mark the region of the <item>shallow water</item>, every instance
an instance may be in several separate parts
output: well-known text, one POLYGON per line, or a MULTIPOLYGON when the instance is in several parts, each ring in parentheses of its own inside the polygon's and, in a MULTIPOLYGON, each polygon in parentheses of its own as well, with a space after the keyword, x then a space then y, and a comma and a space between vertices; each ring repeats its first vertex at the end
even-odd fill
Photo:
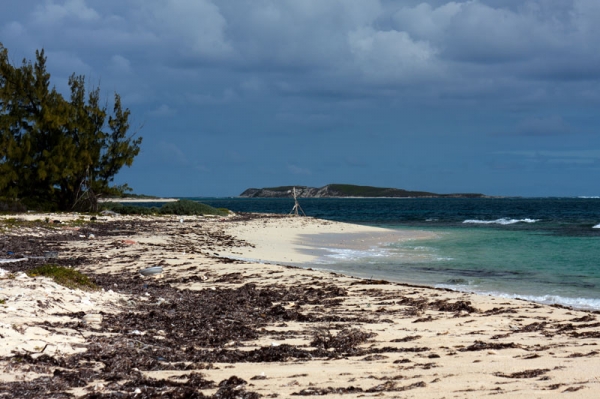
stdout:
MULTIPOLYGON (((321 248, 319 261, 313 266, 364 277, 385 278, 400 281, 512 297, 517 297, 548 303, 557 303, 581 308, 600 309, 600 198, 529 198, 463 199, 448 198, 444 199, 299 199, 307 215, 327 219, 386 227, 404 231, 424 230, 433 233, 430 238, 416 241, 383 241, 367 246, 354 246, 321 248)), ((208 199, 202 198, 202 202, 240 212, 288 213, 294 204, 292 199, 208 199)))
POLYGON ((365 249, 331 249, 323 254, 316 263, 322 268, 362 277, 384 278, 399 281, 511 297, 518 297, 548 303, 559 303, 580 308, 600 309, 600 275, 596 260, 600 258, 600 247, 594 237, 564 237, 550 236, 523 231, 504 231, 481 229, 433 229, 436 233, 434 238, 411 241, 384 243, 365 249))

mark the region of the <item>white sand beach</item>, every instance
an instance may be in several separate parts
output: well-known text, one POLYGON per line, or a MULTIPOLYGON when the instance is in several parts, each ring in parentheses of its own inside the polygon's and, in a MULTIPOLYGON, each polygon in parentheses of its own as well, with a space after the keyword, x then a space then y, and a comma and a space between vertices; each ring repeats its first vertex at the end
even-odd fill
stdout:
POLYGON ((577 397, 594 398, 600 396, 600 324, 595 313, 514 300, 381 281, 363 280, 328 272, 288 266, 294 264, 311 264, 322 245, 357 247, 388 240, 420 239, 432 233, 400 233, 383 229, 298 217, 104 217, 90 224, 89 217, 75 214, 47 215, 25 215, 30 222, 3 227, 3 237, 9 244, 23 241, 24 257, 36 255, 51 239, 60 261, 97 278, 103 289, 91 292, 66 289, 44 277, 28 277, 16 269, 27 269, 28 261, 0 264, 5 271, 0 274, 0 359, 2 390, 24 389, 23 380, 52 393, 53 382, 75 396, 116 392, 133 396, 138 393, 174 395, 179 387, 163 381, 192 381, 191 373, 201 373, 203 380, 215 382, 203 388, 184 386, 208 396, 226 388, 216 385, 235 376, 240 379, 235 389, 246 394, 285 398, 298 395, 356 398, 360 397, 473 398, 495 395, 510 398, 577 397), (116 348, 133 357, 114 363, 106 355, 109 346, 116 348), (160 265, 164 271, 159 277, 140 277, 139 269, 160 265), (43 360, 43 368, 33 360, 43 355, 67 360, 63 363, 43 360), (88 364, 71 356, 89 352, 88 364), (56 225, 44 224, 45 218, 64 222, 56 225), (79 384, 59 375, 76 375, 79 384))

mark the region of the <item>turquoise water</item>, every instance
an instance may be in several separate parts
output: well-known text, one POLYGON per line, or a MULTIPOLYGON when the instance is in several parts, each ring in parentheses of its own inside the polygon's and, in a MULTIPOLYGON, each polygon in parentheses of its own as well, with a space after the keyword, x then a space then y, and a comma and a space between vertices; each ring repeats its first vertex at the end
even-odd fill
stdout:
POLYGON ((544 303, 558 303, 579 308, 600 309, 600 269, 597 264, 600 257, 600 246, 596 237, 574 237, 556 236, 528 231, 473 228, 454 229, 432 228, 436 238, 396 243, 384 243, 367 251, 352 251, 334 250, 320 260, 321 267, 362 277, 385 278, 397 281, 510 297, 518 297, 544 303))
MULTIPOLYGON (((404 230, 422 230, 434 233, 433 239, 391 243, 382 243, 367 250, 345 249, 331 249, 313 266, 359 276, 391 279, 397 281, 526 299, 547 303, 557 303, 579 308, 600 309, 600 198, 500 198, 478 199, 435 198, 421 199, 300 199, 300 203, 307 215, 326 219, 371 225, 404 230)), ((202 198, 202 202, 240 212, 288 213, 293 207, 292 199, 202 198)))

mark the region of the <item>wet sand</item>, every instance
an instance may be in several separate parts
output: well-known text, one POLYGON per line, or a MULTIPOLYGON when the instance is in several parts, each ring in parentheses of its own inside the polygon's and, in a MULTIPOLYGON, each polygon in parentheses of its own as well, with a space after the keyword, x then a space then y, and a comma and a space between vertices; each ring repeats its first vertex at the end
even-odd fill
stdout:
POLYGON ((596 398, 600 396, 600 324, 597 313, 375 280, 365 280, 287 265, 313 261, 321 245, 360 246, 384 239, 416 239, 420 236, 393 236, 386 230, 305 218, 252 215, 220 218, 180 217, 106 217, 91 223, 86 215, 27 215, 30 221, 9 226, 2 222, 1 258, 30 260, 0 264, 0 369, 0 397, 113 397, 198 397, 233 398, 324 396, 331 398, 383 397, 448 398, 478 398, 490 395, 519 398, 568 396, 596 398), (62 288, 46 278, 29 278, 21 272, 47 262, 42 255, 50 250, 60 253, 52 262, 75 268, 91 276, 104 289, 90 293, 62 288), (142 277, 138 270, 151 266, 163 266, 164 273, 158 277, 142 277))

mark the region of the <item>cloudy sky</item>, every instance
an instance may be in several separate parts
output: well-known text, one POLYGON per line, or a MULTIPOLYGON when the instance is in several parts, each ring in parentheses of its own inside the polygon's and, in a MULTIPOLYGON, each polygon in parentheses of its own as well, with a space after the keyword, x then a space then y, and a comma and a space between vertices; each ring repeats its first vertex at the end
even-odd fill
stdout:
POLYGON ((64 93, 70 73, 85 74, 90 84, 99 85, 108 102, 116 90, 132 113, 132 125, 144 138, 142 151, 131 168, 123 170, 116 180, 129 183, 136 193, 176 196, 235 196, 248 187, 342 183, 392 187, 439 192, 479 192, 495 195, 554 196, 600 195, 600 0, 587 0, 89 0, 4 0, 0 8, 0 39, 17 65, 24 58, 33 59, 36 49, 45 48, 53 83, 64 93))

